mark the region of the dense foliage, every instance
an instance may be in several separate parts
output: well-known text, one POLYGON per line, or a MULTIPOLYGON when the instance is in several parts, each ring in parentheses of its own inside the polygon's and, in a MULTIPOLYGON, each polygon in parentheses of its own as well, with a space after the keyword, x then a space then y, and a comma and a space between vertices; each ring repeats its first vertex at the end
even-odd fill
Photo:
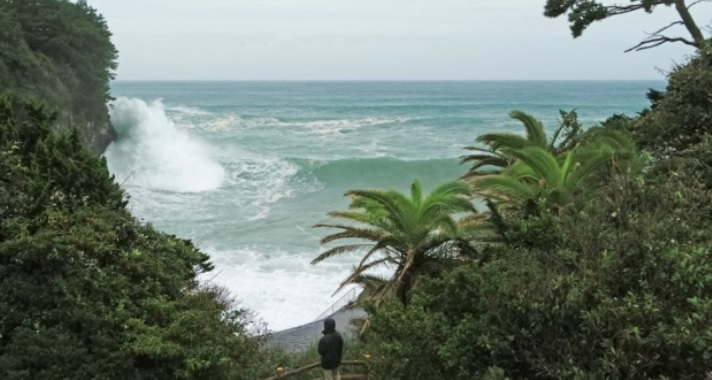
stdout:
POLYGON ((667 89, 654 104, 654 108, 637 121, 636 128, 642 146, 662 158, 672 155, 679 155, 701 143, 706 143, 712 135, 712 49, 708 48, 702 50, 686 64, 675 67, 669 75, 667 89))
POLYGON ((444 277, 425 282, 415 289, 409 307, 392 304, 373 310, 368 339, 375 358, 374 365, 383 378, 456 379, 488 378, 533 379, 592 379, 611 378, 644 379, 652 378, 696 379, 712 370, 712 243, 707 231, 712 227, 712 195, 693 180, 646 183, 620 176, 594 198, 584 212, 556 216, 548 214, 526 218, 514 213, 503 221, 509 244, 496 248, 482 260, 463 266, 444 277))
POLYGON ((77 132, 57 132, 51 119, 38 107, 2 98, 0 102, 0 370, 3 379, 206 379, 249 378, 256 359, 258 343, 247 336, 245 314, 221 289, 200 284, 195 276, 212 268, 207 256, 199 251, 188 241, 164 234, 138 222, 126 211, 126 199, 101 159, 84 149, 77 132))
MULTIPOLYGON (((369 312, 363 342, 348 347, 347 360, 369 351, 374 378, 391 379, 696 379, 712 377, 712 175, 712 59, 684 0, 633 0, 617 6, 593 0, 546 0, 546 14, 553 18, 567 13, 575 37, 594 22, 626 13, 673 5, 681 19, 670 25, 686 27, 698 54, 671 72, 666 92, 650 91, 651 107, 637 116, 614 115, 600 127, 583 130, 574 112, 562 113, 562 125, 548 137, 541 122, 521 111, 510 114, 524 126, 525 135, 491 133, 480 136, 463 161, 473 165, 465 180, 444 184, 426 196, 416 180, 409 195, 387 190, 354 190, 350 210, 329 214, 343 223, 321 225, 338 230, 324 238, 323 243, 341 242, 316 258, 316 262, 344 253, 361 252, 364 258, 342 285, 359 283, 366 288, 358 302, 369 312), (383 265, 396 269, 391 277, 373 276, 369 271, 383 265), (477 214, 472 199, 487 204, 488 211, 477 214)), ((41 100, 58 113, 51 116, 40 106, 0 96, 0 373, 3 379, 254 379, 269 376, 277 365, 295 367, 315 361, 314 350, 296 357, 277 350, 259 350, 260 342, 248 334, 248 316, 223 289, 198 282, 198 274, 213 270, 208 258, 188 241, 159 232, 133 218, 126 209, 126 196, 108 173, 105 162, 86 150, 87 144, 100 152, 112 138, 106 107, 116 55, 105 20, 81 0, 0 1, 0 91, 41 100), (56 124, 78 127, 56 130, 56 124)), ((635 48, 642 49, 671 41, 659 30, 635 48)))
POLYGON ((0 93, 8 92, 20 97, 39 99, 52 109, 58 111, 57 123, 66 127, 76 126, 80 132, 81 141, 100 153, 113 140, 114 132, 110 126, 106 104, 110 97, 109 84, 116 66, 117 53, 110 39, 111 34, 103 17, 83 1, 73 2, 66 0, 42 0, 22 1, 0 0, 0 89, 0 93))
POLYGON ((615 115, 600 126, 579 134, 570 148, 557 153, 535 128, 527 127, 527 138, 490 134, 479 138, 480 142, 496 141, 495 147, 488 145, 471 160, 477 165, 497 155, 506 158, 500 167, 472 177, 474 195, 490 199, 489 223, 499 237, 498 242, 480 251, 478 256, 446 274, 424 279, 412 290, 408 307, 394 302, 368 307, 370 326, 364 337, 375 374, 384 379, 701 379, 712 376, 712 198, 712 161, 710 154, 709 54, 704 48, 688 63, 671 72, 667 92, 650 92, 651 108, 634 117, 615 115), (585 185, 565 189, 571 174, 586 177, 585 185), (577 167, 567 162, 581 150, 590 150, 577 167), (653 154, 654 162, 634 147, 634 142, 653 154), (600 161, 608 165, 596 165, 599 170, 576 172, 600 161), (635 141, 626 136, 625 130, 632 131, 635 141))

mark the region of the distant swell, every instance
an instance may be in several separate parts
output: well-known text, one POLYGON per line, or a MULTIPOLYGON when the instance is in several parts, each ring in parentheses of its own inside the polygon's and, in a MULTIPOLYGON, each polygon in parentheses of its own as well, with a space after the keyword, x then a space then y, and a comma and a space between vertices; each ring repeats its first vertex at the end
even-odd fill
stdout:
POLYGON ((119 181, 131 186, 178 192, 199 192, 217 189, 223 182, 225 175, 224 168, 210 154, 211 150, 209 146, 184 130, 178 129, 167 116, 163 104, 159 101, 147 103, 139 99, 118 98, 111 105, 110 117, 118 133, 118 139, 107 150, 105 154, 111 171, 119 181))

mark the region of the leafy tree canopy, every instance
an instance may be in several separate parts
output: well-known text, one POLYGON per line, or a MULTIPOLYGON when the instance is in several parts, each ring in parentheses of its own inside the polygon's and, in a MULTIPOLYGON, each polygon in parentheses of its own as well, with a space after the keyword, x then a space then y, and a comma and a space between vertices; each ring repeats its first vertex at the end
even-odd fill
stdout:
POLYGON ((257 342, 247 336, 245 315, 221 289, 200 285, 197 274, 212 269, 208 256, 198 250, 188 241, 164 234, 138 222, 127 212, 125 195, 108 172, 105 162, 85 149, 77 132, 56 130, 53 120, 39 107, 0 97, 0 371, 5 379, 239 379, 257 377, 250 372, 258 355, 257 342))
POLYGON ((110 39, 111 34, 103 17, 84 2, 77 3, 66 0, 42 0, 22 1, 0 0, 0 89, 0 93, 12 93, 21 97, 38 99, 49 107, 58 111, 57 123, 64 126, 78 126, 82 142, 93 148, 96 152, 101 152, 113 138, 114 132, 110 126, 106 103, 110 99, 109 84, 116 66, 117 52, 110 39))
POLYGON ((699 48, 704 46, 706 38, 693 18, 690 9, 694 5, 708 0, 701 0, 689 2, 685 0, 631 0, 623 4, 613 4, 609 5, 597 0, 546 0, 544 16, 555 18, 567 13, 571 31, 575 38, 581 36, 584 30, 593 23, 611 17, 639 11, 653 12, 656 7, 663 6, 674 6, 678 14, 679 19, 649 34, 649 37, 627 51, 648 49, 669 42, 680 42, 699 48), (676 26, 683 26, 690 37, 670 36, 664 34, 676 26))

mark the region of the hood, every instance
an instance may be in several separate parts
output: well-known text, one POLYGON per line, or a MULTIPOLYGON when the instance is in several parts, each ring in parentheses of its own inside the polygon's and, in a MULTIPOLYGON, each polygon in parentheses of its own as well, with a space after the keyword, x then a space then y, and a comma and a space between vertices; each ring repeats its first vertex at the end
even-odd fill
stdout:
POLYGON ((330 318, 328 318, 324 320, 324 330, 321 332, 324 334, 335 332, 335 323, 334 319, 330 318))

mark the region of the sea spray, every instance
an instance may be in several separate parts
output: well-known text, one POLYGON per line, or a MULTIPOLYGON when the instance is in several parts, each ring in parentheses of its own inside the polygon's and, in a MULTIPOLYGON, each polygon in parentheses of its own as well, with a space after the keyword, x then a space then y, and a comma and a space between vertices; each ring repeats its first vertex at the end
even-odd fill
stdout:
POLYGON ((312 255, 312 251, 286 251, 282 248, 266 245, 261 246, 239 246, 227 249, 212 247, 202 248, 210 255, 218 270, 203 276, 203 280, 208 280, 226 287, 241 301, 241 305, 253 310, 267 323, 270 330, 276 331, 313 321, 317 317, 333 303, 347 293, 354 286, 350 286, 333 296, 338 285, 349 273, 354 260, 348 257, 342 257, 316 266, 310 265, 308 260, 312 255))
POLYGON ((210 148, 204 143, 175 126, 174 122, 167 117, 163 103, 157 100, 147 104, 141 99, 118 98, 111 104, 110 113, 112 122, 118 132, 118 140, 111 145, 106 152, 111 172, 115 174, 118 180, 132 186, 179 192, 199 192, 217 189, 223 183, 225 172, 221 165, 211 156, 210 148))

